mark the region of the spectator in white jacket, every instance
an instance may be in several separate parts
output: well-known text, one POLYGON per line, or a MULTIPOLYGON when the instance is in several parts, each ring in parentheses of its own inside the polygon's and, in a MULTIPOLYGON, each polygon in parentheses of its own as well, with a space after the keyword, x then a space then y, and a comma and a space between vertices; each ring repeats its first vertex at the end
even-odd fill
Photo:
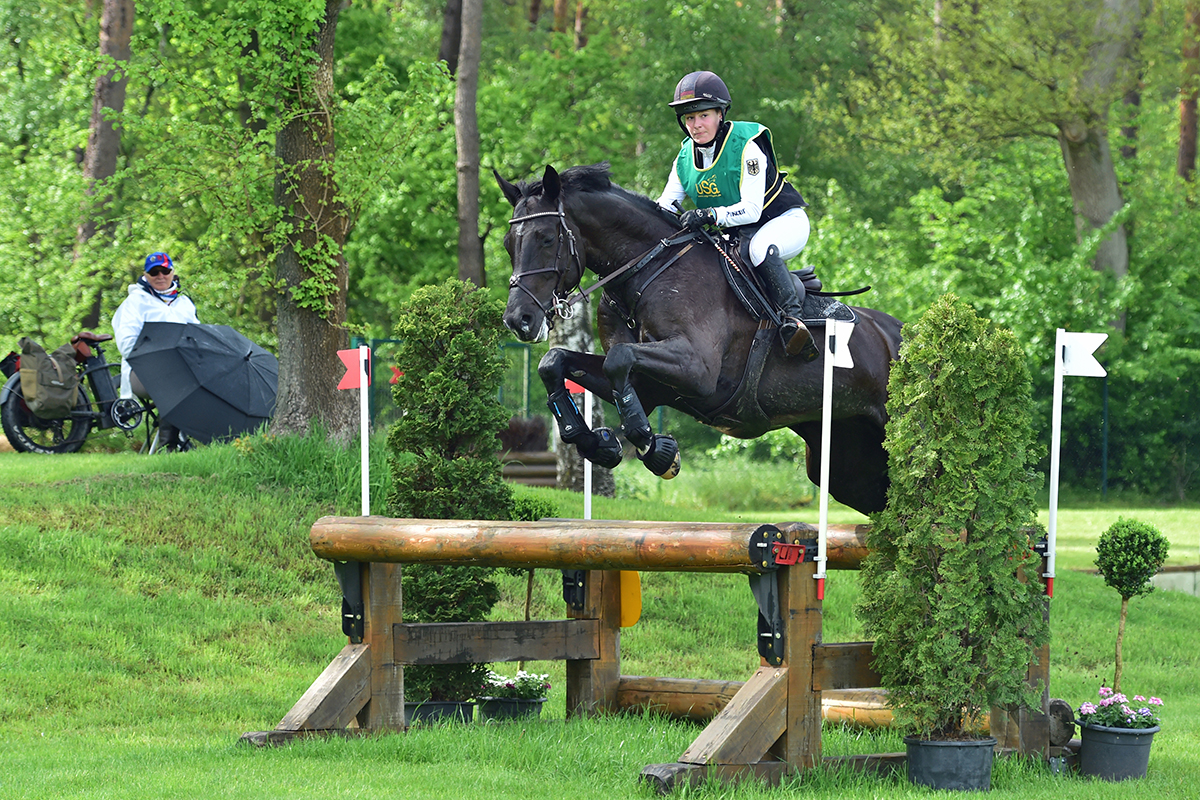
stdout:
MULTIPOLYGON (((123 358, 121 373, 121 397, 147 396, 140 382, 132 372, 127 358, 134 347, 144 324, 150 322, 199 323, 194 302, 180 291, 180 283, 174 271, 173 261, 166 252, 155 252, 146 257, 143 276, 128 288, 128 296, 114 312, 113 327, 116 344, 123 358)), ((186 443, 177 429, 163 422, 160 431, 160 444, 170 449, 183 449, 186 443)))

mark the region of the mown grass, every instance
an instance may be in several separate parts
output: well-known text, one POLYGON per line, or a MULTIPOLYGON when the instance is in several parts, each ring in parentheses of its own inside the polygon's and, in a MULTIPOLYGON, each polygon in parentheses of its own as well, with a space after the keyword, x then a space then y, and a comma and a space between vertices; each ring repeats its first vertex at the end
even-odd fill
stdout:
MULTIPOLYGON (((331 570, 308 551, 307 529, 320 514, 358 512, 358 451, 336 451, 316 441, 255 437, 237 445, 153 457, 119 454, 43 457, 0 453, 0 707, 5 746, 0 797, 163 798, 400 796, 518 798, 650 796, 634 779, 645 764, 674 761, 698 733, 697 727, 649 716, 563 721, 563 666, 558 662, 528 665, 551 674, 554 687, 541 722, 414 729, 407 734, 309 742, 263 751, 235 744, 242 731, 271 729, 339 650, 338 594, 331 570)), ((1041 767, 1005 760, 996 766, 993 795, 1003 798, 1190 797, 1200 777, 1200 689, 1194 684, 1199 658, 1190 640, 1200 616, 1200 599, 1157 591, 1131 603, 1125 651, 1125 688, 1166 698, 1164 729, 1156 739, 1149 777, 1132 788, 1051 776, 1041 767)), ((622 634, 623 673, 744 680, 758 663, 752 649, 755 611, 744 577, 654 573, 643 575, 644 618, 622 634)), ((1058 529, 1073 549, 1062 557, 1052 615, 1051 693, 1079 704, 1110 674, 1119 597, 1095 576, 1069 570, 1090 567, 1089 544, 1120 514, 1153 520, 1173 539, 1175 560, 1200 519, 1195 510, 1134 504, 1061 509, 1058 529)), ((755 786, 707 786, 683 794, 702 797, 913 797, 929 795, 896 779, 818 770, 771 791, 755 786)), ((661 499, 594 500, 594 518, 816 521, 815 508, 705 508, 691 498, 672 506, 665 487, 661 499)), ((832 573, 825 612, 826 641, 863 639, 851 610, 858 591, 856 573, 832 573)), ((827 756, 902 750, 897 733, 827 728, 823 738, 827 756)), ((537 572, 534 617, 561 618, 560 580, 554 571, 537 572)), ((524 615, 525 577, 501 574, 502 598, 497 619, 524 615)), ((536 489, 568 518, 583 515, 580 496, 536 489)), ((374 509, 382 512, 387 470, 379 446, 372 464, 374 509)), ((856 513, 837 506, 833 521, 857 521, 856 513)), ((744 496, 744 488, 726 474, 728 492, 744 496)))

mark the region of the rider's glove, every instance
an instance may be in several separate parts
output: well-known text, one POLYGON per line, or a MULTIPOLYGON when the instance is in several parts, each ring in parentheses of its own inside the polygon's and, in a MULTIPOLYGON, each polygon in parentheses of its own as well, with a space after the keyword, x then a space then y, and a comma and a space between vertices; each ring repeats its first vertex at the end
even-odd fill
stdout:
POLYGON ((685 211, 680 217, 680 224, 684 227, 691 230, 698 230, 707 225, 716 225, 716 216, 712 209, 705 209, 697 209, 685 211))

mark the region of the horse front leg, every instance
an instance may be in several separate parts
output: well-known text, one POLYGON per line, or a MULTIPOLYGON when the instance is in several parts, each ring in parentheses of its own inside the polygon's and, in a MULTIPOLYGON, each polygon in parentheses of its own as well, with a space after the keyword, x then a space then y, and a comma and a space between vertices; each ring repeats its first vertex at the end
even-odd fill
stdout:
POLYGON ((566 378, 570 379, 602 398, 612 398, 612 387, 603 370, 604 356, 576 352, 553 347, 539 363, 538 373, 547 390, 548 406, 558 425, 560 437, 564 442, 575 446, 582 457, 604 468, 613 469, 622 461, 622 448, 616 435, 611 429, 604 427, 592 430, 576 405, 565 385, 566 378))
POLYGON ((613 399, 621 420, 622 431, 636 448, 638 457, 652 473, 668 480, 678 475, 682 464, 676 439, 668 435, 654 434, 645 410, 631 380, 631 374, 635 369, 649 378, 674 388, 684 395, 705 396, 714 392, 717 372, 700 357, 687 340, 676 339, 642 344, 620 344, 612 347, 604 363, 604 370, 614 390, 613 399))

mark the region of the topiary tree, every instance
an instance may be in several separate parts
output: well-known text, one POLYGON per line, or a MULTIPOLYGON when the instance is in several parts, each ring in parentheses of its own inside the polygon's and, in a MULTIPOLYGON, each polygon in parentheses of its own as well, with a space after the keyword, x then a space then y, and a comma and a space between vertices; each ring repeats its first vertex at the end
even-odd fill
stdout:
POLYGON ((1119 692, 1123 664, 1122 649, 1129 600, 1133 597, 1150 593, 1155 589, 1150 580, 1160 570, 1168 555, 1169 543, 1157 528, 1148 523, 1120 518, 1098 540, 1096 564, 1107 585, 1117 590, 1122 598, 1116 642, 1113 690, 1119 692))
POLYGON ((874 641, 875 664, 897 721, 925 739, 964 739, 968 723, 994 706, 1034 700, 1024 681, 1035 648, 1048 640, 1040 582, 1024 582, 1018 573, 1035 576, 1037 561, 1027 534, 1036 521, 1035 491, 1039 484, 1031 416, 1031 388, 1024 355, 1014 335, 979 318, 969 305, 948 294, 935 303, 917 323, 904 326, 905 340, 890 375, 886 439, 891 483, 885 510, 873 516, 867 540, 871 552, 862 569, 863 594, 856 610, 874 641))
MULTIPOLYGON (((438 519, 511 519, 514 512, 513 491, 503 480, 496 434, 506 426, 508 414, 496 399, 505 365, 499 349, 503 304, 472 285, 453 278, 444 284, 420 288, 402 308, 394 331, 401 342, 396 357, 403 370, 392 392, 404 413, 390 429, 388 439, 393 487, 388 503, 389 513, 399 517, 438 519)), ((404 617, 417 623, 483 620, 500 596, 489 569, 464 566, 410 565, 403 569, 404 617)), ((413 666, 405 670, 406 695, 415 700, 465 700, 473 697, 487 674, 482 664, 413 666)))

